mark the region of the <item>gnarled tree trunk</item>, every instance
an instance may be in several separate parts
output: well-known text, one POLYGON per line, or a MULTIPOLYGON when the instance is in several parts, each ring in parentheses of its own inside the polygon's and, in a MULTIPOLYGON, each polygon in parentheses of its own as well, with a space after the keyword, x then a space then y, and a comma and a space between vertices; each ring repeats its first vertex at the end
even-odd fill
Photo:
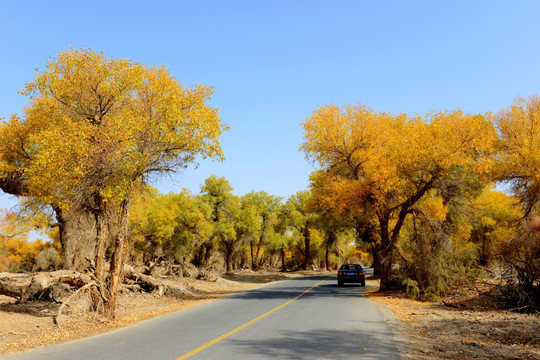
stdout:
POLYGON ((96 238, 96 223, 93 214, 80 208, 74 204, 70 209, 65 211, 56 206, 52 206, 55 211, 59 229, 60 240, 63 252, 63 269, 78 271, 83 272, 95 258, 96 238))
POLYGON ((110 273, 108 285, 108 299, 105 305, 104 315, 109 318, 115 318, 115 312, 118 288, 121 280, 121 273, 124 266, 124 253, 126 245, 129 221, 128 222, 130 201, 127 199, 122 202, 120 212, 120 227, 115 239, 115 245, 110 268, 110 273))
POLYGON ((325 267, 328 272, 330 269, 330 253, 332 248, 336 242, 337 241, 337 237, 335 232, 331 230, 328 234, 328 238, 326 242, 325 257, 325 267))
MULTIPOLYGON (((81 271, 85 270, 89 264, 88 259, 93 260, 95 253, 95 228, 93 215, 76 204, 72 204, 69 210, 63 210, 56 204, 50 204, 56 215, 57 224, 59 228, 60 241, 63 252, 63 268, 68 270, 81 271)), ((9 173, 4 173, 0 174, 0 189, 6 193, 16 196, 29 196, 27 180, 23 171, 16 171, 9 173)))

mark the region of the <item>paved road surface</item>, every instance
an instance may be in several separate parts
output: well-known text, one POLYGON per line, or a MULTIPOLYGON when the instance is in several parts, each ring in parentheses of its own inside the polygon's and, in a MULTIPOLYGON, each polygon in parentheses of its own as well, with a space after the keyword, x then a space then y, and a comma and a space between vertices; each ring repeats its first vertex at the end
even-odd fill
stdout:
POLYGON ((146 359, 188 359, 192 360, 211 359, 227 360, 254 359, 400 359, 390 330, 376 305, 363 296, 364 288, 354 284, 338 287, 335 277, 317 276, 276 282, 266 286, 178 312, 142 322, 133 326, 90 338, 59 345, 35 349, 8 359, 56 359, 60 360, 113 359, 139 360, 146 359))

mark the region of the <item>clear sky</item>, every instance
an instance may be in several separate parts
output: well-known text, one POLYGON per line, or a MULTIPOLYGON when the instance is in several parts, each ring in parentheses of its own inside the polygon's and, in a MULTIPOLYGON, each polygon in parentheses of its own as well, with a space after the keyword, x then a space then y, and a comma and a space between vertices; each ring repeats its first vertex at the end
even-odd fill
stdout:
MULTIPOLYGON (((361 103, 379 111, 421 113, 434 109, 453 109, 459 107, 468 112, 496 111, 507 106, 517 97, 540 93, 540 1, 409 1, 351 1, 277 0, 221 1, 112 1, 48 1, 0 0, 0 118, 21 112, 28 99, 17 94, 25 82, 33 79, 36 68, 43 69, 48 58, 69 47, 83 47, 105 52, 107 56, 128 58, 146 65, 163 64, 186 86, 201 83, 215 87, 214 106, 219 107, 223 121, 232 128, 222 136, 221 143, 227 159, 223 163, 202 160, 197 170, 192 166, 171 178, 154 183, 162 192, 177 191, 184 187, 196 193, 204 179, 213 174, 226 177, 240 196, 254 189, 285 197, 308 187, 308 177, 313 167, 298 150, 303 138, 301 124, 319 105, 361 103)), ((0 193, 0 207, 12 206, 15 199, 0 193)))

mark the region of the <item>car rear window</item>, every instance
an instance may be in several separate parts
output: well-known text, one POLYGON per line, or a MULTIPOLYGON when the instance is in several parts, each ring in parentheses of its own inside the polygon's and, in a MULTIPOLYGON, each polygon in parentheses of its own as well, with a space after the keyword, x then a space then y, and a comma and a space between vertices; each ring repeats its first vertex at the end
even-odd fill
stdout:
POLYGON ((362 270, 362 267, 360 265, 352 264, 345 264, 340 267, 340 270, 362 270))

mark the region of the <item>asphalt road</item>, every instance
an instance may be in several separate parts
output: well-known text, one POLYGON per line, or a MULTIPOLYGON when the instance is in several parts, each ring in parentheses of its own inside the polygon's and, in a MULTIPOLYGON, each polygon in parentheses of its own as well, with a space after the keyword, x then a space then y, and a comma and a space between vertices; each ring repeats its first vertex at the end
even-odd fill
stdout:
POLYGON ((336 277, 318 276, 280 281, 263 287, 143 322, 110 333, 68 343, 31 350, 7 359, 56 359, 60 360, 111 359, 141 360, 146 359, 206 359, 234 360, 251 359, 399 359, 398 351, 391 332, 376 305, 363 296, 364 288, 354 284, 338 287, 336 277))

